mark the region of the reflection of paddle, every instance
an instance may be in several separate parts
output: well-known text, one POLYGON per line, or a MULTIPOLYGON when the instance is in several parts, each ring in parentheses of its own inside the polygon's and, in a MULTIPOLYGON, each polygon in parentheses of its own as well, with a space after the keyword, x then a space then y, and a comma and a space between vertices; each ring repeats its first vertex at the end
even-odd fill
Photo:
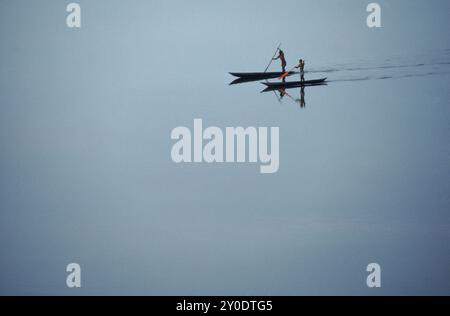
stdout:
POLYGON ((282 74, 278 79, 282 80, 283 79, 287 77, 296 67, 296 66, 294 67, 290 70, 289 71, 282 74))

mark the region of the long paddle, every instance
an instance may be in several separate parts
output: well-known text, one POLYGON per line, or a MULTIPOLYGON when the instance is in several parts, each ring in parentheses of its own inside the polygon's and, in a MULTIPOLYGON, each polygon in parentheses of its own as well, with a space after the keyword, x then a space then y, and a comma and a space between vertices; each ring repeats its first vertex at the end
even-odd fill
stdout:
MULTIPOLYGON (((266 73, 273 61, 273 60, 278 52, 282 44, 283 43, 280 43, 277 48, 268 65, 264 71, 264 73, 266 73)), ((281 103, 281 102, 277 95, 275 91, 274 90, 274 94, 276 97, 278 102, 281 103)), ((268 82, 267 78, 265 81, 268 82)))
POLYGON ((268 69, 273 61, 273 60, 278 52, 281 46, 281 43, 280 43, 277 48, 274 54, 264 72, 265 73, 266 73, 268 69))

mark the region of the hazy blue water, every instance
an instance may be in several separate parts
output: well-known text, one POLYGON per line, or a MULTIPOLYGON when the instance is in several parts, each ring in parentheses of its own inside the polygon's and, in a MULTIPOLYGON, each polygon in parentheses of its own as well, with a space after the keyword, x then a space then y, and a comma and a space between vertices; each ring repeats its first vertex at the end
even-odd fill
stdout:
MULTIPOLYGON (((379 1, 383 6, 383 29, 368 29, 366 23, 365 1, 244 1, 82 1, 82 29, 73 31, 65 26, 65 3, 60 1, 0 1, 0 260, 0 294, 123 294, 238 295, 289 294, 450 294, 450 185, 450 98, 449 1, 379 1), (258 165, 175 165, 170 158, 172 128, 184 125, 192 128, 193 118, 202 118, 205 126, 280 126, 280 171, 274 175, 260 175, 258 165), (279 42, 283 43, 290 68, 299 57, 307 59, 307 78, 329 77, 329 86, 306 88, 304 110, 287 96, 280 105, 273 93, 260 94, 263 85, 255 83, 229 87, 230 71, 263 71, 279 42), (65 266, 72 261, 82 264, 82 290, 70 290, 65 287, 65 266), (365 266, 372 261, 383 265, 382 290, 367 289, 365 266)), ((298 98, 298 90, 289 90, 293 98, 298 98)))

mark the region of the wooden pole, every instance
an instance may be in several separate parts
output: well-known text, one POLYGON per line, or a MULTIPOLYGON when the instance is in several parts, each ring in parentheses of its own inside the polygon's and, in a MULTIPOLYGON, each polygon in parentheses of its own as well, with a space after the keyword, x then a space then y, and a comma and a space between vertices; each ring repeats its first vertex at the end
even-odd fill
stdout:
POLYGON ((266 73, 272 62, 279 50, 281 46, 281 43, 280 43, 277 48, 274 55, 273 56, 270 61, 264 72, 265 73, 266 73))

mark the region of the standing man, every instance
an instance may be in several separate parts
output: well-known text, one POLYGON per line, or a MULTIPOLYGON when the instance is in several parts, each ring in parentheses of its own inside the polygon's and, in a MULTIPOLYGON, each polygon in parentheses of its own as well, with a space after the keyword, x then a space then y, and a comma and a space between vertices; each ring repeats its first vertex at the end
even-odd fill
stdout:
POLYGON ((281 60, 282 72, 285 73, 286 71, 286 65, 287 65, 284 53, 280 48, 279 51, 279 55, 275 58, 273 58, 273 60, 277 60, 279 59, 281 60))
POLYGON ((300 72, 301 82, 304 82, 305 81, 304 74, 305 61, 301 59, 299 60, 299 64, 294 68, 299 69, 300 69, 300 72))

